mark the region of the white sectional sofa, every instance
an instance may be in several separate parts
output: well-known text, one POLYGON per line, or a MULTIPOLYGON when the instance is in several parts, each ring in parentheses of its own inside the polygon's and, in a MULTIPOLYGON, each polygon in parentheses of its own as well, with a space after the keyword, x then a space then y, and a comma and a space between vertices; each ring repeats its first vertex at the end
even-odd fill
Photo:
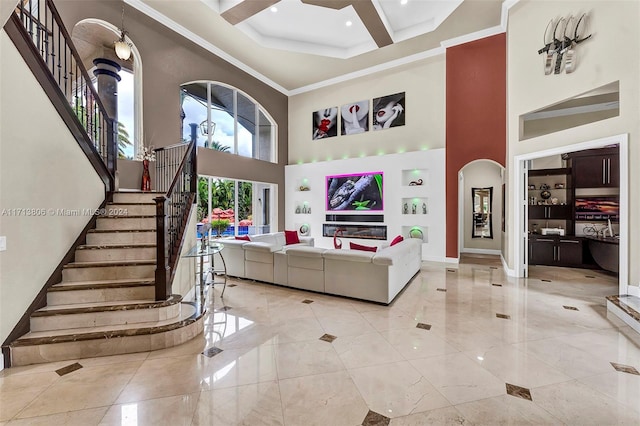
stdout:
POLYGON ((313 238, 300 236, 300 243, 285 245, 284 232, 251 236, 252 241, 224 239, 219 241, 225 245, 224 254, 228 275, 282 285, 300 289, 349 297, 385 304, 389 304, 410 281, 421 268, 421 240, 409 238, 393 246, 381 248, 376 252, 372 252, 342 249, 327 249, 315 247, 313 238))

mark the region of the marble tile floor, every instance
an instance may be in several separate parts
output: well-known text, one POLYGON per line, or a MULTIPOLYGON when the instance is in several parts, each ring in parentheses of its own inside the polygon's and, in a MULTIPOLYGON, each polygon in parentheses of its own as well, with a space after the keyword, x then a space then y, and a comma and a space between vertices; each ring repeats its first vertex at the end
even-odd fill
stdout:
POLYGON ((616 278, 594 271, 532 266, 530 278, 515 280, 484 260, 453 265, 424 263, 421 271, 390 307, 241 280, 228 280, 237 286, 226 289, 224 301, 219 298, 221 287, 210 290, 204 334, 182 345, 159 351, 10 368, 0 371, 0 425, 331 425, 444 425, 547 424, 590 425, 640 424, 640 335, 606 310, 605 296, 617 294, 616 278))

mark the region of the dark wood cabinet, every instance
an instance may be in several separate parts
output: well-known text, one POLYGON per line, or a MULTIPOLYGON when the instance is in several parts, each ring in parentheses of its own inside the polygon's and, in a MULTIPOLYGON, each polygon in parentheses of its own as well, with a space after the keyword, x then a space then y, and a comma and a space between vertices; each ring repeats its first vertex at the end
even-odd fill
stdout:
POLYGON ((529 265, 551 265, 555 263, 555 240, 552 238, 532 238, 529 242, 529 265))
POLYGON ((572 210, 571 206, 567 205, 530 205, 529 208, 529 219, 551 219, 572 220, 572 210))
POLYGON ((542 236, 531 236, 529 240, 529 265, 536 265, 579 267, 583 266, 583 239, 576 237, 542 236))
POLYGON ((586 155, 572 155, 571 160, 573 172, 574 184, 575 188, 615 188, 619 187, 620 180, 619 175, 619 154, 610 150, 589 150, 586 155), (593 151, 601 151, 595 153, 593 151))

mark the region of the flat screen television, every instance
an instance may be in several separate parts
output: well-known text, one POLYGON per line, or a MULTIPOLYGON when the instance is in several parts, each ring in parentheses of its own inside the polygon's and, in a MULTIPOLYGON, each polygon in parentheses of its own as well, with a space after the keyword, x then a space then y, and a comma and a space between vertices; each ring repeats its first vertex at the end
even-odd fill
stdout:
POLYGON ((610 220, 616 223, 619 219, 619 199, 616 197, 579 197, 575 199, 575 219, 581 221, 603 221, 610 220))
POLYGON ((383 211, 383 172, 366 172, 364 173, 358 173, 326 176, 326 211, 383 211))

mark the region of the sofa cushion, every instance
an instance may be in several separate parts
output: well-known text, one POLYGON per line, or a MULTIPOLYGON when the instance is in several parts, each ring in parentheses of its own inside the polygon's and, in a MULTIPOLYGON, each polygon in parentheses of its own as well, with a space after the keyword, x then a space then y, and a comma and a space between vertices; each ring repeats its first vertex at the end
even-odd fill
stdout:
POLYGON ((297 231, 284 230, 285 238, 285 244, 287 245, 300 243, 300 241, 298 237, 297 231))
POLYGON ((287 251, 288 264, 289 268, 295 268, 312 270, 323 271, 324 269, 324 261, 323 254, 326 249, 311 247, 297 247, 287 251))
POLYGON ((372 246, 361 245, 356 243, 350 242, 350 249, 353 250, 367 251, 372 252, 376 252, 378 247, 372 246))
POLYGON ((286 252, 289 255, 304 257, 321 258, 323 257, 323 253, 327 250, 326 249, 317 247, 313 247, 300 244, 299 245, 287 249, 286 252))
POLYGON ((276 235, 272 233, 268 234, 263 234, 255 235, 252 237, 252 241, 255 242, 267 243, 268 244, 277 245, 276 235))
POLYGON ((375 253, 367 251, 349 250, 333 249, 329 249, 322 254, 325 259, 366 263, 371 263, 373 257, 375 253))
POLYGON ((393 246, 403 241, 404 239, 402 235, 399 235, 395 237, 390 244, 390 246, 393 246))

